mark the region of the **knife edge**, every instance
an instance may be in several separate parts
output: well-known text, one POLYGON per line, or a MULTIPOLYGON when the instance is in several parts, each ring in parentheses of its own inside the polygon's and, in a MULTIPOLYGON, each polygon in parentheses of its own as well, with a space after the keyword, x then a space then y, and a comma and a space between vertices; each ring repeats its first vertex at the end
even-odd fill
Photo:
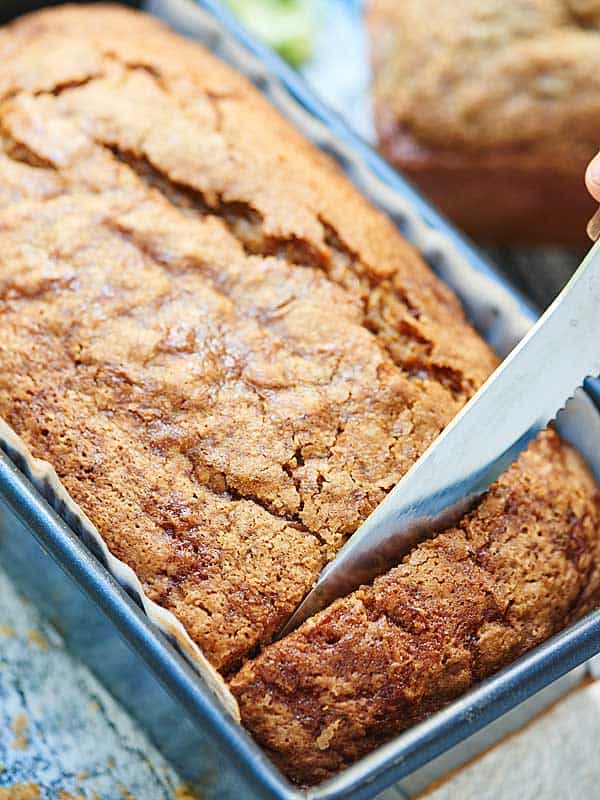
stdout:
POLYGON ((536 324, 357 530, 328 565, 280 632, 280 636, 286 635, 307 618, 337 598, 346 595, 395 564, 421 540, 450 526, 463 516, 541 430, 565 408, 585 379, 600 373, 600 242, 590 251, 569 283, 536 324), (529 387, 528 402, 524 404, 523 387, 529 387))

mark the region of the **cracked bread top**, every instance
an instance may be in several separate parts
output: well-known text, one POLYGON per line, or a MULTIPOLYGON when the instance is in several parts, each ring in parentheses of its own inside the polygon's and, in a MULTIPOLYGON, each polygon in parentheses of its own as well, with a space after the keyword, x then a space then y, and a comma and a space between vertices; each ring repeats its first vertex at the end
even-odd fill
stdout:
POLYGON ((401 566, 323 612, 295 633, 249 660, 274 634, 335 552, 495 367, 495 357, 466 322, 458 304, 386 218, 363 200, 331 162, 302 139, 246 81, 198 47, 170 33, 153 19, 117 7, 48 9, 0 31, 0 412, 39 457, 50 460, 67 489, 98 528, 113 553, 134 568, 149 596, 177 615, 217 669, 230 677, 246 725, 292 778, 309 784, 341 768, 541 639, 599 600, 598 500, 593 483, 581 460, 551 433, 544 434, 461 525, 414 550, 401 566))
POLYGON ((573 164, 577 166, 598 149, 598 119, 600 112, 600 2, 596 0, 491 0, 462 0, 452 3, 440 3, 435 0, 370 0, 368 13, 375 73, 374 88, 379 130, 388 137, 394 128, 404 137, 407 153, 418 147, 475 154, 484 150, 516 150, 522 158, 554 157, 553 169, 566 170, 573 164))
POLYGON ((577 453, 560 442, 555 432, 545 431, 491 489, 482 502, 456 526, 417 546, 399 566, 308 620, 296 632, 266 647, 256 659, 247 662, 230 683, 240 705, 243 722, 286 774, 299 783, 313 784, 336 772, 438 709, 600 603, 600 498, 593 480, 577 453))
POLYGON ((69 492, 98 528, 113 553, 134 568, 150 597, 176 614, 218 670, 228 673, 274 634, 331 557, 493 369, 496 358, 465 321, 457 300, 433 275, 385 217, 366 202, 326 157, 305 142, 244 79, 199 47, 176 36, 152 18, 117 7, 70 7, 37 12, 0 32, 0 412, 37 455, 51 462, 69 492))

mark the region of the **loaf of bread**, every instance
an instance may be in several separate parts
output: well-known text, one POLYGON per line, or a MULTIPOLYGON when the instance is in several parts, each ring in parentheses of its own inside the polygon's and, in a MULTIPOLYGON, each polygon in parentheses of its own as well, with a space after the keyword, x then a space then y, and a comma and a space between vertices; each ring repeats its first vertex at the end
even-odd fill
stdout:
POLYGON ((281 643, 268 644, 333 555, 496 366, 496 358, 465 320, 459 304, 384 216, 362 199, 336 167, 295 132, 244 79, 195 44, 179 38, 149 17, 113 6, 51 9, 22 19, 0 33, 0 413, 37 456, 53 464, 63 484, 101 533, 112 553, 135 570, 148 596, 175 614, 239 698, 244 722, 291 778, 312 783, 340 768, 536 643, 596 601, 598 503, 594 484, 581 459, 548 432, 462 525, 415 550, 403 565, 322 613, 281 643))
POLYGON ((503 242, 585 242, 585 224, 595 208, 582 183, 586 165, 600 145, 600 4, 595 0, 486 0, 458 0, 449 4, 430 0, 368 0, 368 17, 374 73, 374 107, 380 146, 385 156, 412 180, 460 226, 476 237, 503 242))

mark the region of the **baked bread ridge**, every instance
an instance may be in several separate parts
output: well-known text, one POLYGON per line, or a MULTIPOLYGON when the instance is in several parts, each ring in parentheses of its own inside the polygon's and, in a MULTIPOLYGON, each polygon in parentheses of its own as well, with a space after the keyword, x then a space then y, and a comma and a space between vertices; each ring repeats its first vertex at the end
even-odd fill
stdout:
POLYGON ((229 684, 239 704, 243 723, 283 771, 297 783, 309 785, 322 781, 444 705, 600 603, 600 496, 583 460, 550 430, 541 435, 489 492, 479 506, 455 527, 416 547, 398 567, 308 620, 297 631, 266 647, 255 660, 248 661, 229 684))
POLYGON ((98 529, 113 554, 134 569, 149 597, 175 614, 215 667, 227 675, 272 637, 337 549, 407 470, 495 366, 495 356, 466 322, 459 304, 381 213, 369 205, 330 161, 295 132, 245 80, 200 47, 173 34, 151 17, 115 6, 71 6, 37 12, 0 31, 0 412, 35 456, 51 463, 68 492, 98 529))
MULTIPOLYGON (((337 548, 411 464, 494 367, 495 357, 465 322, 459 306, 384 217, 361 198, 328 159, 309 145, 240 77, 197 46, 176 37, 151 18, 115 7, 67 7, 35 13, 0 33, 0 412, 36 455, 52 463, 68 491, 102 533, 112 553, 135 569, 149 597, 175 613, 215 666, 227 675, 270 638, 337 548)), ((306 700, 319 731, 299 727, 294 689, 276 709, 298 746, 296 769, 293 753, 270 728, 264 704, 249 714, 251 693, 272 691, 292 648, 306 636, 306 626, 239 672, 233 681, 249 727, 293 777, 309 783, 338 768, 397 730, 397 716, 383 714, 377 731, 366 719, 352 746, 322 706, 319 682, 307 671, 306 700)), ((573 511, 555 521, 556 538, 571 541, 583 594, 595 587, 595 567, 585 574, 594 489, 582 464, 550 435, 531 468, 534 483, 550 482, 573 511)), ((550 490, 533 509, 526 501, 527 476, 516 466, 506 487, 515 521, 552 517, 550 490)), ((323 682, 335 672, 330 649, 323 649, 323 682)), ((356 601, 356 594, 307 624, 318 629, 325 616, 356 601)), ((384 587, 413 568, 402 565, 375 585, 384 587)), ((452 549, 453 536, 443 534, 426 547, 452 549)), ((494 512, 486 500, 481 527, 494 529, 494 512)), ((355 676, 368 695, 370 663, 355 676)), ((354 639, 358 666, 362 647, 358 628, 354 639)))
POLYGON ((595 208, 582 182, 586 165, 597 150, 597 121, 600 110, 600 94, 597 76, 589 77, 597 62, 600 37, 600 5, 563 0, 520 0, 509 4, 496 0, 483 4, 470 0, 441 6, 431 0, 397 3, 392 0, 369 0, 367 15, 372 49, 376 127, 382 152, 462 227, 479 238, 521 241, 585 241, 585 222, 595 208))

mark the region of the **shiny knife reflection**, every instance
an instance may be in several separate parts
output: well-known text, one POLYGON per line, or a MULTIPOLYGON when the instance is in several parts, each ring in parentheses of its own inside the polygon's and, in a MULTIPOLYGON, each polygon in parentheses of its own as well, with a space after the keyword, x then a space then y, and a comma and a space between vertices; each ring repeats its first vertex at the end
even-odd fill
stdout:
POLYGON ((285 634, 338 597, 345 595, 398 562, 418 541, 456 522, 506 469, 530 442, 556 415, 587 377, 600 374, 600 242, 594 245, 571 280, 539 321, 383 501, 364 522, 325 569, 280 634, 285 634))

